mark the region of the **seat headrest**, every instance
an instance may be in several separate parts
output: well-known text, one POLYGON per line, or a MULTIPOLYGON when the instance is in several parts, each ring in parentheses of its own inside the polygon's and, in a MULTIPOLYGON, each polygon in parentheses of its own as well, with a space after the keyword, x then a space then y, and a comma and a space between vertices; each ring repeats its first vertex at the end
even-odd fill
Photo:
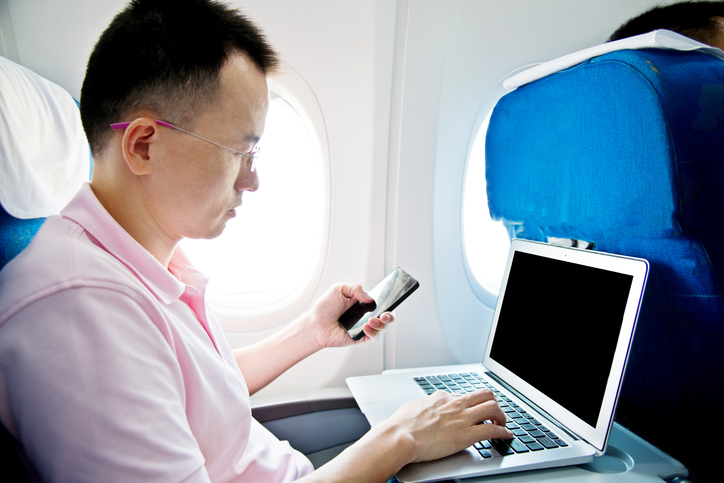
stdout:
POLYGON ((608 53, 623 50, 655 49, 674 50, 685 52, 701 52, 724 60, 724 51, 669 30, 661 29, 643 34, 606 43, 575 52, 535 66, 505 80, 504 85, 505 89, 513 89, 598 56, 608 53))
POLYGON ((59 212, 78 190, 83 182, 89 180, 90 164, 90 151, 81 123, 78 106, 70 94, 62 88, 26 68, 0 56, 0 152, 0 204, 12 216, 25 219, 46 217, 59 212))
POLYGON ((503 220, 515 236, 543 240, 548 236, 598 242, 613 237, 670 237, 696 223, 700 234, 719 226, 721 203, 718 199, 704 199, 704 193, 720 193, 718 173, 722 171, 724 128, 724 61, 704 53, 657 49, 615 51, 589 60, 520 87, 504 96, 494 109, 486 136, 486 174, 489 209, 493 219, 503 220), (703 190, 702 183, 716 184, 703 190))

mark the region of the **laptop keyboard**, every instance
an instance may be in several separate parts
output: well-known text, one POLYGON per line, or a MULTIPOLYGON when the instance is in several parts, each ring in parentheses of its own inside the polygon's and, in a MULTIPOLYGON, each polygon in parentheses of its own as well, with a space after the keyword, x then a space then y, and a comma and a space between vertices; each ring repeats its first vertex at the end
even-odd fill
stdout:
POLYGON ((455 394, 464 394, 486 388, 493 392, 501 408, 506 414, 507 419, 506 426, 515 436, 512 440, 493 439, 481 441, 472 445, 484 459, 493 457, 489 450, 493 448, 502 456, 552 449, 568 446, 565 441, 545 426, 532 415, 505 395, 492 384, 477 373, 472 372, 430 376, 413 378, 419 387, 428 395, 440 390, 455 394))

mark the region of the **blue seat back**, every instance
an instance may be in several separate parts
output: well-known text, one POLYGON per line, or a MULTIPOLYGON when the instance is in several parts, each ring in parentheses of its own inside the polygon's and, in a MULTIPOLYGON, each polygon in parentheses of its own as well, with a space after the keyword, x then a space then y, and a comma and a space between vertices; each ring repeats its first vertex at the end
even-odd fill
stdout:
POLYGON ((706 473, 709 456, 678 444, 672 435, 680 425, 672 422, 693 416, 700 407, 724 409, 724 309, 721 286, 724 264, 724 61, 705 54, 652 49, 615 51, 522 86, 503 97, 493 111, 486 139, 486 176, 490 214, 495 219, 504 221, 510 236, 545 241, 550 237, 592 241, 597 250, 645 258, 651 263, 650 275, 617 412, 617 420, 685 462, 693 472, 706 473))
POLYGON ((6 212, 4 208, 0 207, 0 270, 27 246, 46 218, 22 219, 16 218, 6 212))

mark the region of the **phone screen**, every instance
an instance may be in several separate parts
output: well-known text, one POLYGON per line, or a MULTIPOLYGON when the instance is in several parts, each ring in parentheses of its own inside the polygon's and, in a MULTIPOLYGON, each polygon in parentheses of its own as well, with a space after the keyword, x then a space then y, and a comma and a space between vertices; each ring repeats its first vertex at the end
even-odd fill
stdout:
POLYGON ((367 293, 375 300, 371 303, 356 303, 339 318, 339 323, 348 333, 353 340, 359 340, 365 335, 363 329, 364 324, 372 318, 378 318, 382 313, 394 310, 400 303, 419 287, 419 282, 404 270, 398 267, 389 274, 377 285, 367 293))

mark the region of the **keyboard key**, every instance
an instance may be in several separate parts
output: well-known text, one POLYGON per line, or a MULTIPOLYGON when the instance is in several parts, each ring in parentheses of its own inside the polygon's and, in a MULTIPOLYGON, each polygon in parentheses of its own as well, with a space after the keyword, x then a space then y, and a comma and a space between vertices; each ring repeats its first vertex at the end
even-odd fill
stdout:
POLYGON ((540 438, 546 436, 545 433, 542 432, 536 429, 534 430, 529 432, 530 435, 535 438, 540 438))
POLYGON ((525 445, 532 451, 537 451, 544 450, 544 447, 538 443, 536 442, 525 445))
POLYGON ((508 445, 504 440, 497 439, 489 440, 493 447, 501 456, 505 456, 514 454, 514 451, 508 445))
POLYGON ((508 442, 508 443, 511 448, 517 453, 522 453, 529 452, 529 450, 526 445, 521 442, 521 441, 517 439, 514 439, 508 442))
POLYGON ((488 451, 483 449, 484 450, 478 450, 478 453, 485 459, 491 458, 493 456, 488 451))
POLYGON ((548 438, 547 437, 543 437, 538 439, 538 443, 539 443, 547 449, 550 449, 557 448, 560 446, 548 438))

